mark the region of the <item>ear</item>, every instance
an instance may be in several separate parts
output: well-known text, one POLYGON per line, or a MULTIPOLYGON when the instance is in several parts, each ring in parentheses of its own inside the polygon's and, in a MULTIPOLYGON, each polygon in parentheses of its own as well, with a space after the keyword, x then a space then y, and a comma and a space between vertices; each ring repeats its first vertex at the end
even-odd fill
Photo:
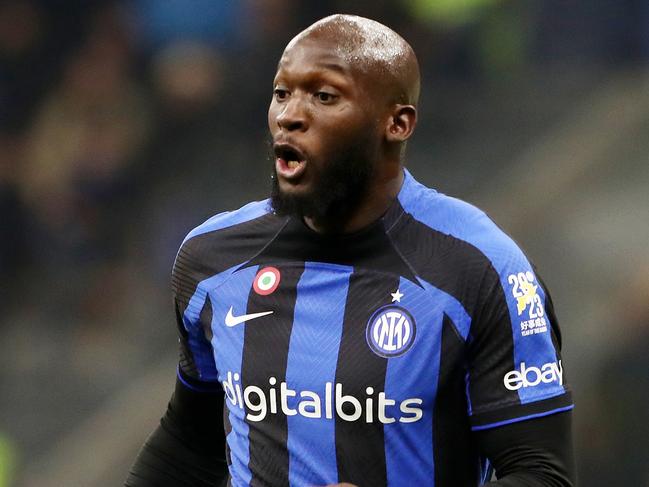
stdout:
POLYGON ((406 105, 396 104, 393 109, 387 121, 385 132, 385 137, 388 142, 395 142, 397 143, 406 141, 412 134, 415 128, 417 120, 417 113, 416 108, 412 105, 406 105))

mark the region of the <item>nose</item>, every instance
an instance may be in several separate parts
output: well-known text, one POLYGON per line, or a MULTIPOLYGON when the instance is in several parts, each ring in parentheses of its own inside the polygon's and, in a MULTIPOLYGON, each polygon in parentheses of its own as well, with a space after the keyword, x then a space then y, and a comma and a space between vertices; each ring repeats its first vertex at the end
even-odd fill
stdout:
POLYGON ((307 119, 305 111, 304 102, 299 96, 294 95, 283 104, 276 118, 277 125, 282 129, 288 131, 304 131, 307 127, 307 119))

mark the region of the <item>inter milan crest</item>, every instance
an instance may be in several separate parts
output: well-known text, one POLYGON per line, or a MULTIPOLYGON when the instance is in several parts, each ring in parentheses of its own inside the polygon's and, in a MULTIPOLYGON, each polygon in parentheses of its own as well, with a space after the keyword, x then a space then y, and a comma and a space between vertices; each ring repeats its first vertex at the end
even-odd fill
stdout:
POLYGON ((410 313, 404 309, 398 306, 388 305, 377 310, 372 316, 368 322, 366 332, 366 339, 369 346, 377 355, 388 358, 402 355, 408 351, 414 342, 416 331, 415 321, 410 313))
POLYGON ((279 285, 281 277, 279 270, 274 267, 265 267, 258 272, 253 282, 254 291, 258 294, 264 296, 273 293, 279 285))

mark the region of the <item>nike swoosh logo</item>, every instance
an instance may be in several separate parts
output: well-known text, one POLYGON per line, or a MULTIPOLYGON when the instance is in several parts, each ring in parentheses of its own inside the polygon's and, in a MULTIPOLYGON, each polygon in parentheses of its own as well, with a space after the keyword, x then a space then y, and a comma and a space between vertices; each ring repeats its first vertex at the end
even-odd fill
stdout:
POLYGON ((233 316, 233 307, 231 306, 225 318, 225 323, 227 327, 232 327, 250 320, 265 316, 273 313, 273 311, 268 311, 256 313, 247 314, 238 316, 233 316))

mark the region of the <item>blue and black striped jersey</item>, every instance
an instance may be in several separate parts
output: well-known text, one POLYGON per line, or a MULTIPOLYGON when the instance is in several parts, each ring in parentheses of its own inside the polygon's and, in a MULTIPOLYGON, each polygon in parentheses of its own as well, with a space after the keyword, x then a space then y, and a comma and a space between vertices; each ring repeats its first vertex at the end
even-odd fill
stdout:
POLYGON ((390 485, 480 486, 489 468, 474 443, 471 432, 568 410, 572 405, 560 355, 560 335, 549 294, 520 248, 479 209, 420 185, 408 172, 397 199, 381 220, 355 235, 331 236, 316 234, 296 218, 276 216, 267 201, 253 202, 236 211, 217 215, 192 231, 181 245, 174 267, 172 280, 181 339, 181 370, 194 381, 188 387, 223 388, 227 410, 212 413, 224 414, 231 485, 303 486, 347 482, 373 486, 390 485))

